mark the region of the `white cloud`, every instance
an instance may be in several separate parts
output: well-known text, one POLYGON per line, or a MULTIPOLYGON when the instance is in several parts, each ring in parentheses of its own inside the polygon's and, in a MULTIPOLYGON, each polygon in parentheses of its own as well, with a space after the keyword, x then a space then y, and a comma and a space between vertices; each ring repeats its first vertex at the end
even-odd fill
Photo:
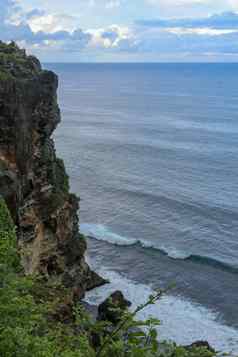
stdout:
POLYGON ((34 52, 34 49, 45 49, 61 51, 62 52, 67 51, 71 52, 76 51, 81 52, 87 45, 91 38, 91 36, 80 29, 76 25, 77 19, 71 16, 56 14, 46 14, 43 10, 36 9, 26 12, 21 8, 15 6, 15 2, 11 0, 0 0, 1 11, 0 18, 0 26, 1 40, 5 41, 9 41, 13 40, 20 44, 24 43, 24 46, 34 52))
MULTIPOLYGON (((171 56, 175 58, 181 58, 190 54, 194 57, 213 53, 217 56, 238 55, 238 13, 226 13, 208 17, 161 19, 153 19, 143 20, 129 26, 115 25, 104 27, 81 30, 78 26, 78 18, 62 14, 48 13, 40 9, 34 9, 30 11, 25 11, 21 8, 15 6, 14 0, 0 0, 1 11, 0 16, 0 28, 1 38, 6 41, 13 39, 37 55, 50 53, 55 56, 55 60, 61 59, 67 55, 69 60, 83 56, 91 56, 91 60, 97 58, 102 59, 106 56, 122 60, 123 56, 128 60, 136 57, 142 60, 151 54, 165 60, 171 56)), ((112 14, 109 10, 122 4, 124 0, 91 0, 92 10, 96 12, 100 6, 109 9, 107 14, 112 14)), ((160 0, 160 2, 179 5, 203 3, 208 0, 160 0)))
POLYGON ((231 7, 234 11, 238 11, 238 0, 228 0, 228 2, 231 7))
POLYGON ((211 0, 146 0, 147 3, 154 5, 161 5, 161 4, 169 6, 178 6, 195 5, 203 5, 210 4, 211 2, 211 0))
POLYGON ((178 35, 188 35, 186 34, 194 35, 192 34, 199 35, 214 36, 218 36, 227 34, 236 33, 238 32, 238 28, 237 30, 233 29, 222 29, 202 28, 183 28, 175 27, 173 28, 169 28, 165 29, 165 31, 178 35))
POLYGON ((110 0, 106 3, 105 7, 108 9, 111 9, 120 7, 121 3, 121 1, 119 0, 110 0))
POLYGON ((34 16, 30 18, 27 22, 31 28, 33 32, 44 31, 44 32, 53 33, 59 31, 67 31, 71 32, 77 28, 78 20, 77 18, 64 14, 43 14, 39 16, 34 16))
POLYGON ((124 26, 112 25, 107 28, 95 29, 85 31, 91 35, 91 40, 89 43, 89 47, 99 47, 108 49, 109 48, 115 48, 119 47, 119 46, 122 41, 129 40, 133 40, 134 36, 133 31, 129 28, 124 26))

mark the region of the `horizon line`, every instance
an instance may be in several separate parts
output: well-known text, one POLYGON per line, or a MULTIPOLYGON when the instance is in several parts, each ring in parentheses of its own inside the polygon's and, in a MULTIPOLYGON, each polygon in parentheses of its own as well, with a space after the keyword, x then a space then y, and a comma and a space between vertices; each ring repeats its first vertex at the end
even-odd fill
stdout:
POLYGON ((144 64, 190 64, 238 64, 238 61, 230 61, 232 62, 226 61, 191 61, 181 62, 183 61, 177 62, 169 61, 157 62, 153 61, 139 62, 113 62, 107 61, 103 62, 97 61, 99 62, 83 61, 78 62, 74 61, 67 61, 63 62, 55 61, 42 61, 44 60, 40 61, 44 64, 94 64, 123 64, 127 65, 129 64, 133 65, 144 64))

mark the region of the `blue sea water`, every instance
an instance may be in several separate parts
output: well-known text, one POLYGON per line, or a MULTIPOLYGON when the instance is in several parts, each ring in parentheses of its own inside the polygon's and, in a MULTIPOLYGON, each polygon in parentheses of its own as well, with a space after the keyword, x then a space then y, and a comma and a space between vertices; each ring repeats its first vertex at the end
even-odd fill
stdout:
MULTIPOLYGON (((47 68, 56 71, 60 78, 59 98, 63 119, 55 134, 58 152, 64 158, 71 181, 72 190, 81 196, 80 218, 82 231, 88 236, 88 258, 93 266, 109 276, 119 285, 119 281, 135 304, 145 297, 149 290, 175 282, 175 287, 158 308, 158 315, 163 317, 165 338, 171 338, 181 343, 188 343, 196 339, 207 337, 217 348, 238 350, 238 161, 238 64, 46 64, 47 68), (167 317, 173 310, 173 326, 168 325, 167 317), (184 331, 178 328, 183 323, 184 331), (142 293, 133 295, 134 290, 142 293)), ((102 297, 107 289, 89 295, 90 302, 98 300, 97 294, 102 297)))

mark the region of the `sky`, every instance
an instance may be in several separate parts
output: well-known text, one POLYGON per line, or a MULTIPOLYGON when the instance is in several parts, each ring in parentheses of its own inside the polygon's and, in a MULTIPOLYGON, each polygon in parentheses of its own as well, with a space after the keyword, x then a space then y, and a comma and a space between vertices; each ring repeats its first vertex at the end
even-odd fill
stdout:
POLYGON ((0 39, 6 42, 14 40, 29 53, 36 55, 44 62, 238 62, 238 0, 0 0, 0 39))

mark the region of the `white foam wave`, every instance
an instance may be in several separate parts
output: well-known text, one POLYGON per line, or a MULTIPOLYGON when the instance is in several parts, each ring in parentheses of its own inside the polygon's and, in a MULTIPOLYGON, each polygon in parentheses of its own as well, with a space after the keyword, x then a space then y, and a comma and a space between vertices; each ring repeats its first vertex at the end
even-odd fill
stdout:
POLYGON ((183 260, 190 257, 190 254, 186 254, 186 253, 177 249, 173 247, 169 247, 161 246, 161 250, 167 254, 170 258, 178 260, 183 260))
MULTIPOLYGON (((230 357, 238 354, 238 330, 224 325, 216 320, 217 314, 200 305, 195 304, 182 298, 168 295, 162 298, 157 304, 150 306, 137 317, 143 319, 149 316, 153 316, 160 319, 161 325, 158 330, 160 340, 169 340, 174 341, 179 344, 186 345, 198 340, 206 340, 219 351, 224 352, 228 352, 230 357)), ((87 293, 86 297, 86 301, 93 305, 97 305, 103 301, 111 293, 116 290, 121 290, 132 303, 132 309, 146 301, 153 291, 150 287, 142 284, 137 284, 131 281, 117 273, 103 269, 99 272, 112 283, 94 290, 87 293)))
POLYGON ((140 239, 130 238, 122 236, 113 232, 105 226, 101 224, 84 223, 80 225, 80 229, 83 234, 92 238, 110 243, 111 244, 122 246, 128 246, 138 244, 145 248, 151 248, 156 249, 165 253, 171 258, 176 259, 185 259, 190 256, 184 252, 180 251, 173 247, 167 246, 161 246, 161 249, 154 244, 152 242, 140 239))
POLYGON ((101 224, 91 224, 85 223, 80 225, 80 229, 83 234, 87 236, 95 238, 97 240, 101 240, 115 245, 126 246, 133 245, 139 242, 135 239, 131 239, 112 232, 105 226, 101 224))

